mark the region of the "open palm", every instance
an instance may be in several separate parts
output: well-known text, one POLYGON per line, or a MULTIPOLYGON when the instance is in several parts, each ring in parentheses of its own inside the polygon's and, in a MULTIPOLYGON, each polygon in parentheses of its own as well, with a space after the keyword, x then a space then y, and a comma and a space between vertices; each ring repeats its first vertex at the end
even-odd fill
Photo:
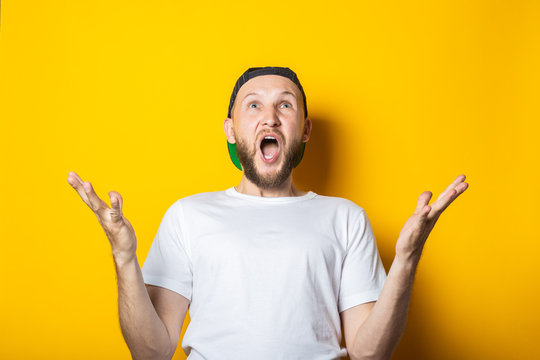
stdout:
POLYGON ((68 183, 77 191, 81 198, 95 214, 99 222, 104 230, 111 245, 113 255, 116 260, 128 260, 132 257, 136 256, 136 238, 134 230, 130 222, 123 216, 122 211, 123 200, 120 194, 114 191, 109 191, 109 196, 111 200, 111 207, 96 194, 90 182, 84 181, 74 172, 68 173, 68 183))
POLYGON ((456 198, 468 188, 468 183, 464 183, 465 175, 459 175, 439 196, 432 205, 428 205, 433 193, 426 191, 419 196, 416 209, 411 217, 407 220, 400 233, 396 246, 396 256, 417 261, 419 261, 420 256, 427 238, 441 214, 456 198))

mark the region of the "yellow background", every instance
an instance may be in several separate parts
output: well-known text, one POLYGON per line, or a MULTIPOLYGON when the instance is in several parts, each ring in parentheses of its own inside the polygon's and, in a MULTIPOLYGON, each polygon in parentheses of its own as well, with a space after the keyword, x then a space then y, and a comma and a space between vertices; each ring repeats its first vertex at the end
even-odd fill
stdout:
MULTIPOLYGON (((2 277, 0 359, 129 359, 118 322, 116 277, 109 244, 96 218, 66 181, 69 170, 92 183, 99 195, 108 202, 107 191, 116 189, 124 198, 124 213, 136 230, 141 267, 165 210, 179 198, 200 192, 222 190, 237 184, 241 175, 229 160, 222 126, 234 82, 250 66, 287 66, 296 71, 306 91, 308 108, 314 125, 303 162, 294 174, 300 189, 349 198, 364 208, 371 220, 385 266, 389 268, 399 230, 415 209, 418 196, 427 189, 436 197, 460 173, 467 175, 469 189, 443 214, 429 238, 416 276, 407 328, 393 359, 540 359, 540 287, 538 279, 539 229, 539 187, 540 6, 537 1, 420 1, 382 2, 330 1, 214 2, 148 1, 3 1, 1 5, 0 50, 0 225, 2 277)), ((186 358, 179 345, 174 359, 186 358)))

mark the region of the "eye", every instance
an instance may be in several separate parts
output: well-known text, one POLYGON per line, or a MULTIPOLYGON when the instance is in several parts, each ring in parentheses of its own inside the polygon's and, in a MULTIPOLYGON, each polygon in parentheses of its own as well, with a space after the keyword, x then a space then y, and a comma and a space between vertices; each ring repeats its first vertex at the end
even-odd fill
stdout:
POLYGON ((252 103, 248 105, 249 108, 253 108, 252 105, 258 105, 256 103, 252 103))
POLYGON ((291 104, 287 103, 283 103, 282 105, 287 105, 290 109, 292 107, 291 104))

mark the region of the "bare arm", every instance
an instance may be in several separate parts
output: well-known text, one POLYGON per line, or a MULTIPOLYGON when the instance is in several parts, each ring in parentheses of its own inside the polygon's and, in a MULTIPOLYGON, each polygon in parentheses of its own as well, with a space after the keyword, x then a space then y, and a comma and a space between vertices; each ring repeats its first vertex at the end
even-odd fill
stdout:
MULTIPOLYGON (((459 175, 438 198, 430 207, 428 204, 431 197, 431 192, 425 192, 420 195, 416 210, 403 227, 396 245, 396 255, 379 298, 363 322, 355 329, 349 329, 349 334, 353 333, 353 343, 349 350, 350 360, 363 359, 390 359, 405 329, 411 293, 416 269, 426 240, 441 213, 445 210, 448 205, 467 189, 468 184, 464 183, 465 175, 459 175)), ((356 322, 353 320, 348 320, 352 324, 356 322)))
POLYGON ((416 267, 412 264, 404 263, 395 258, 390 270, 383 289, 378 299, 366 319, 359 328, 354 339, 353 345, 349 352, 351 360, 362 359, 390 359, 390 358, 402 335, 405 328, 415 270, 416 267))
POLYGON ((136 258, 132 260, 120 263, 115 261, 117 273, 118 285, 118 304, 120 324, 123 336, 134 360, 143 359, 171 359, 173 355, 178 341, 178 336, 175 340, 171 338, 165 325, 158 315, 153 305, 143 281, 142 274, 136 258))
POLYGON ((171 359, 177 345, 183 320, 186 313, 189 301, 182 296, 165 289, 146 288, 143 280, 142 273, 136 255, 136 238, 133 228, 128 220, 122 215, 122 198, 119 193, 111 191, 109 195, 111 199, 111 207, 98 197, 89 182, 84 182, 75 172, 69 172, 68 181, 95 214, 104 230, 111 245, 117 275, 118 287, 118 303, 120 323, 122 333, 133 359, 171 359))

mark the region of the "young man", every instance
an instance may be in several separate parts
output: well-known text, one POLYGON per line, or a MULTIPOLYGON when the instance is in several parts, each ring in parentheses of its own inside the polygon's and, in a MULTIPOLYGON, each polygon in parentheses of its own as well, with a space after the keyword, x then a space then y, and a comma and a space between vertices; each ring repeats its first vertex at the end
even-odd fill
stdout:
POLYGON ((130 223, 122 214, 122 198, 118 192, 109 192, 111 208, 96 195, 90 183, 70 171, 68 180, 91 209, 95 212, 111 243, 118 277, 120 323, 124 337, 134 359, 171 359, 177 346, 184 318, 189 307, 191 320, 181 345, 190 360, 209 359, 337 359, 349 355, 351 359, 389 359, 404 330, 415 271, 426 239, 443 210, 468 187, 464 175, 458 176, 432 205, 428 205, 432 194, 428 190, 420 195, 416 210, 403 227, 397 242, 395 259, 387 276, 382 265, 369 219, 362 208, 346 199, 321 195, 296 189, 292 180, 292 170, 301 160, 312 125, 307 113, 305 93, 295 73, 287 67, 249 68, 238 80, 231 96, 228 115, 223 125, 232 162, 244 172, 240 184, 222 191, 201 193, 178 200, 166 211, 141 272, 135 253, 136 238, 130 223), (347 348, 341 348, 342 328, 347 348))

